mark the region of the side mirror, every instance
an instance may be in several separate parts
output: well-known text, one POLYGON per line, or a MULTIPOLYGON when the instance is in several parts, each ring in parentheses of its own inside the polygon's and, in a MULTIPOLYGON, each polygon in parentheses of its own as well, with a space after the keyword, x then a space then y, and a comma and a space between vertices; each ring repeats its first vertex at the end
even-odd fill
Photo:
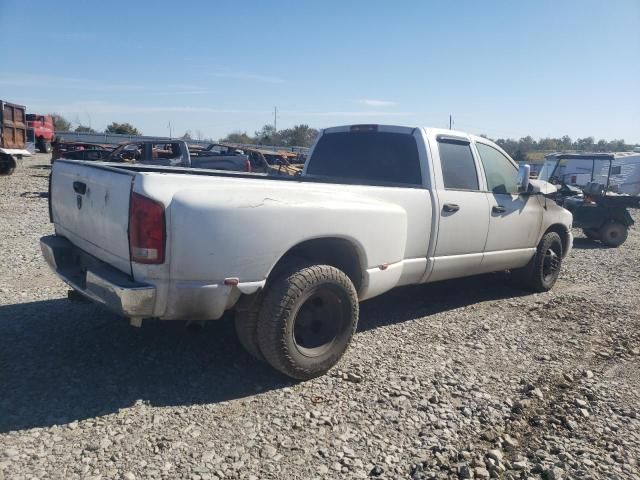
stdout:
POLYGON ((518 169, 517 182, 518 193, 524 193, 528 191, 529 187, 529 178, 531 166, 527 164, 521 164, 518 169))

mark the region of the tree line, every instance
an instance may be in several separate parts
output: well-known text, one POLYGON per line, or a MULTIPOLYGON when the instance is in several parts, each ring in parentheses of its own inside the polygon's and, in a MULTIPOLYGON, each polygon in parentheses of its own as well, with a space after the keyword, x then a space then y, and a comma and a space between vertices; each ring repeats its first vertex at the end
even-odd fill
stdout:
POLYGON ((273 125, 264 125, 260 130, 255 132, 254 136, 250 136, 245 132, 234 132, 219 140, 222 142, 233 143, 290 147, 294 146, 307 147, 311 146, 319 132, 317 129, 312 128, 305 124, 301 124, 289 128, 276 131, 273 125))
POLYGON ((593 136, 572 140, 568 135, 559 138, 549 137, 536 140, 530 136, 523 137, 518 140, 500 138, 494 141, 510 155, 515 160, 519 162, 524 162, 536 157, 540 157, 540 154, 561 151, 570 151, 574 150, 581 151, 598 152, 627 151, 632 149, 633 145, 626 144, 623 139, 617 139, 609 141, 601 139, 596 142, 593 136))
MULTIPOLYGON (((82 123, 78 123, 77 127, 73 130, 72 123, 63 116, 56 113, 50 113, 53 123, 55 131, 66 132, 99 133, 96 130, 89 126, 83 125, 82 123)), ((113 122, 105 128, 105 133, 109 133, 129 135, 138 136, 142 135, 142 132, 129 123, 121 123, 113 122)))
MULTIPOLYGON (((499 138, 494 141, 508 153, 516 161, 528 161, 536 158, 540 158, 542 153, 571 150, 601 152, 612 151, 627 151, 632 149, 633 145, 628 144, 622 139, 616 139, 609 141, 602 139, 597 141, 591 136, 573 140, 569 136, 565 135, 561 137, 546 137, 537 140, 530 136, 526 136, 519 139, 499 138)), ((265 125, 253 135, 249 135, 246 131, 234 131, 218 141, 220 142, 288 147, 296 146, 307 147, 311 146, 318 134, 318 130, 305 124, 300 124, 289 128, 276 131, 273 125, 265 125)), ((68 131, 96 133, 94 129, 80 123, 73 131, 71 123, 61 115, 53 113, 54 128, 58 131, 68 131)), ((105 133, 112 133, 137 136, 142 135, 141 131, 129 123, 121 123, 113 122, 105 129, 105 133)), ((180 138, 186 140, 193 140, 192 132, 188 131, 180 138)), ((196 137, 199 141, 204 139, 202 133, 197 129, 196 137)), ((488 138, 485 134, 481 136, 488 138)))

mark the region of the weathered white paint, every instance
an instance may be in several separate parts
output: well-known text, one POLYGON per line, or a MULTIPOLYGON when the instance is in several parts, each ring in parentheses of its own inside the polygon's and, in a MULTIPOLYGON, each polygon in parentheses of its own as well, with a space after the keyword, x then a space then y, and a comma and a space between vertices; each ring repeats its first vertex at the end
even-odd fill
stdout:
MULTIPOLYGON (((298 181, 276 181, 272 179, 176 173, 169 170, 142 172, 118 168, 114 165, 60 160, 53 165, 52 200, 56 232, 92 255, 133 276, 134 280, 156 286, 154 316, 166 319, 216 319, 233 306, 242 294, 251 294, 263 287, 273 267, 294 246, 311 239, 338 238, 349 242, 357 253, 363 280, 359 293, 360 299, 371 298, 400 285, 428 282, 523 266, 530 260, 541 237, 549 226, 557 224, 569 230, 572 218, 570 213, 540 195, 509 195, 499 198, 487 191, 483 170, 476 149, 472 149, 477 166, 480 192, 448 190, 444 188, 436 138, 440 134, 460 136, 473 143, 490 141, 460 132, 414 127, 380 126, 381 130, 411 133, 416 137, 423 175, 423 188, 352 185, 306 182, 303 177, 298 181), (127 230, 130 191, 149 197, 165 205, 167 235, 165 264, 143 265, 129 262, 127 230), (73 189, 73 181, 85 182, 91 192, 79 210, 73 189), (505 215, 492 215, 491 208, 498 203, 508 206, 505 215), (460 205, 460 211, 445 214, 442 207, 446 202, 460 205), (224 285, 224 278, 239 278, 238 286, 224 285)), ((341 131, 349 127, 338 127, 330 131, 341 131)))

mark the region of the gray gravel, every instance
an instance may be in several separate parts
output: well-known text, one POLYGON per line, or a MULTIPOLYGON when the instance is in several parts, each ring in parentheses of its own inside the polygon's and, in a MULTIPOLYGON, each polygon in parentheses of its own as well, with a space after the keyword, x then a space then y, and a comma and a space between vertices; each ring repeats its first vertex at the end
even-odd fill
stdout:
POLYGON ((554 291, 534 296, 510 287, 502 274, 400 289, 362 304, 360 330, 344 360, 327 377, 296 384, 250 358, 239 346, 229 319, 209 324, 202 331, 192 331, 179 322, 147 321, 141 330, 96 306, 66 300, 67 290, 48 269, 40 256, 38 238, 53 231, 47 216, 47 156, 25 161, 12 177, 0 177, 0 340, 0 479, 63 478, 103 479, 178 478, 194 479, 333 478, 545 478, 640 479, 640 232, 635 228, 621 249, 605 249, 584 239, 577 230, 575 248, 554 291))

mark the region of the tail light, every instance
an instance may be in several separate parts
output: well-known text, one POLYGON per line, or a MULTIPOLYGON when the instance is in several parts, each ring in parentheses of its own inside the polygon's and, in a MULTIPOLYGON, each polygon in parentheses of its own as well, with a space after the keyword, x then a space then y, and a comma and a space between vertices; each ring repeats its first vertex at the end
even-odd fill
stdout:
POLYGON ((251 163, 248 158, 247 160, 246 158, 245 163, 245 171, 248 172, 252 172, 252 168, 251 163))
POLYGON ((160 264, 164 262, 165 256, 165 246, 166 238, 164 206, 157 202, 146 197, 136 193, 132 193, 130 199, 129 224, 129 242, 131 261, 139 263, 150 264, 160 264))

